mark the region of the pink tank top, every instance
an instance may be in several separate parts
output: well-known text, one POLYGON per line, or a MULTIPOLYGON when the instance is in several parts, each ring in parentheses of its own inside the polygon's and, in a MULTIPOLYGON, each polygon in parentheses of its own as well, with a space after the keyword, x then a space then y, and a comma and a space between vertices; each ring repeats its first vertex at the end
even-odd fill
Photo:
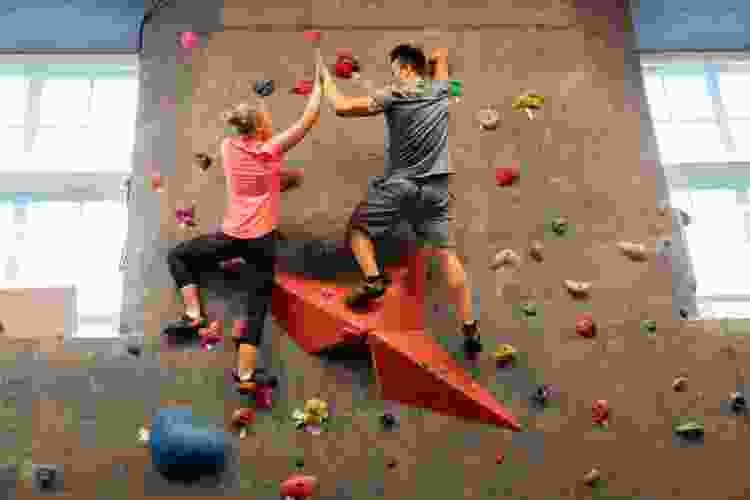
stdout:
POLYGON ((224 140, 222 144, 222 162, 228 185, 228 204, 222 226, 223 232, 229 236, 242 239, 251 239, 261 237, 277 228, 280 206, 281 171, 283 156, 279 145, 258 144, 254 138, 231 137, 224 140))

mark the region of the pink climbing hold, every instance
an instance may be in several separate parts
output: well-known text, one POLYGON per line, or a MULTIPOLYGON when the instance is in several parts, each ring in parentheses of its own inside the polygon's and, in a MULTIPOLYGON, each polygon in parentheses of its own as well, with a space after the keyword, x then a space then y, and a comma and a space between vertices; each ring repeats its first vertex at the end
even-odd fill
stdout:
POLYGON ((321 39, 321 32, 319 31, 305 31, 304 34, 305 39, 310 42, 315 43, 320 41, 321 39))
POLYGON ((184 49, 194 49, 200 47, 200 37, 197 33, 193 32, 182 32, 180 40, 181 44, 184 49))
POLYGON ((272 396, 273 390, 271 386, 261 385, 256 388, 255 395, 256 405, 256 409, 272 409, 272 396))

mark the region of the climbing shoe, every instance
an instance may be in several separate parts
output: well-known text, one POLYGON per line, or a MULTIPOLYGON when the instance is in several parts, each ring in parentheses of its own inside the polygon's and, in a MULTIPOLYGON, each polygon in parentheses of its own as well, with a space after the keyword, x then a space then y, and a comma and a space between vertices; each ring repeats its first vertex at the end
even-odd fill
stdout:
POLYGON ((464 341, 463 346, 464 352, 468 355, 475 355, 483 351, 480 337, 478 333, 478 322, 475 321, 470 325, 463 324, 462 328, 462 332, 464 336, 464 341))
POLYGON ((390 278, 386 273, 377 277, 371 279, 367 279, 345 299, 346 305, 351 308, 360 308, 366 306, 374 300, 381 298, 386 292, 392 282, 390 278))
POLYGON ((180 336, 197 335, 199 330, 202 328, 207 328, 209 324, 207 319, 202 317, 195 319, 187 315, 183 315, 181 318, 175 321, 169 322, 162 332, 164 335, 173 336, 180 336))

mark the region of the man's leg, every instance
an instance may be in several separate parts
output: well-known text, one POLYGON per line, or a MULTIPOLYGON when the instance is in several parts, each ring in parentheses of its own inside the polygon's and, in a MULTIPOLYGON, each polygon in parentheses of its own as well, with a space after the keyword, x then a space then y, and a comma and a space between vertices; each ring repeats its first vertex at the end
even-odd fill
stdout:
POLYGON ((375 178, 370 181, 367 199, 358 205, 350 219, 347 235, 352 251, 359 265, 364 277, 363 283, 350 294, 346 300, 347 306, 355 308, 361 307, 384 295, 390 283, 389 277, 381 273, 377 263, 373 238, 391 232, 402 215, 401 210, 410 188, 408 181, 391 181, 375 178))
POLYGON ((464 336, 464 350, 470 354, 476 354, 482 350, 477 322, 474 317, 472 293, 464 267, 456 252, 455 231, 453 209, 454 198, 449 189, 449 178, 435 178, 423 186, 420 195, 420 210, 414 216, 415 231, 425 243, 433 248, 428 252, 438 257, 441 269, 446 278, 451 296, 451 301, 455 306, 461 326, 461 332, 464 336))

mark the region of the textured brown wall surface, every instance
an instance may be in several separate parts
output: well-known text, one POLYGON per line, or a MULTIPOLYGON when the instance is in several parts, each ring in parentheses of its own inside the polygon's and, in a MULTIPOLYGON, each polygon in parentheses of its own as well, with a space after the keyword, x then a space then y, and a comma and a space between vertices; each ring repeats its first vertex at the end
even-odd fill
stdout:
MULTIPOLYGON (((672 318, 670 262, 654 255, 645 263, 628 262, 613 245, 620 240, 641 241, 653 247, 657 238, 671 234, 670 219, 657 213, 655 181, 640 166, 640 110, 626 99, 624 84, 626 16, 622 7, 601 8, 606 2, 527 1, 523 2, 413 2, 379 1, 369 5, 338 0, 254 2, 226 0, 224 23, 232 29, 211 34, 209 45, 193 54, 193 106, 178 110, 177 170, 161 200, 162 240, 179 240, 205 232, 218 225, 224 208, 224 182, 219 167, 203 175, 190 165, 191 154, 203 151, 215 156, 224 128, 218 118, 224 108, 251 95, 251 83, 260 77, 277 80, 277 91, 269 100, 277 129, 299 117, 305 99, 286 93, 297 79, 310 78, 313 66, 298 24, 327 25, 322 51, 330 56, 336 47, 352 47, 365 67, 363 78, 378 82, 388 77, 385 53, 398 42, 412 40, 449 48, 456 79, 462 79, 466 96, 452 106, 450 139, 456 179, 459 250, 480 297, 483 338, 488 352, 501 342, 513 344, 522 354, 521 366, 499 375, 487 351, 474 372, 479 382, 491 388, 524 424, 525 432, 513 435, 431 413, 403 416, 401 428, 391 435, 377 431, 370 416, 357 412, 352 389, 338 369, 295 349, 276 324, 269 333, 274 349, 301 377, 290 379, 281 411, 318 394, 334 405, 336 415, 353 414, 348 427, 320 435, 263 431, 242 443, 242 463, 258 477, 282 480, 290 473, 290 449, 304 450, 306 470, 318 475, 322 486, 318 498, 332 498, 341 479, 362 484, 375 477, 383 480, 384 498, 479 499, 500 497, 534 499, 571 498, 725 499, 746 497, 741 458, 747 433, 746 419, 726 414, 724 399, 745 381, 740 365, 748 359, 748 347, 743 338, 723 336, 719 322, 680 322, 672 318), (496 249, 511 248, 524 255, 533 239, 545 241, 545 260, 538 264, 526 258, 518 272, 490 272, 487 266, 496 249), (703 417, 707 429, 704 445, 686 448, 673 438, 672 421, 685 416, 703 417), (536 122, 510 110, 513 97, 531 89, 547 97, 548 103, 536 122), (542 413, 531 410, 526 398, 536 383, 552 383, 559 393, 552 407, 542 413), (185 235, 172 221, 175 207, 197 200, 199 227, 185 235), (521 181, 513 187, 498 188, 493 169, 516 160, 525 163, 521 181), (613 412, 609 431, 593 430, 589 407, 594 399, 608 399, 613 412), (473 114, 488 103, 500 109, 501 127, 495 132, 480 132, 473 114), (575 319, 583 309, 593 312, 599 327, 596 339, 582 339, 575 334, 575 319), (589 301, 575 303, 561 286, 565 278, 594 283, 589 301), (568 216, 572 228, 564 239, 553 236, 546 225, 556 215, 568 216), (594 491, 581 484, 582 475, 599 466, 605 482, 594 491), (671 379, 684 369, 691 379, 687 393, 673 393, 671 379), (529 300, 540 305, 537 319, 520 319, 517 306, 529 300), (641 330, 640 321, 647 318, 657 320, 657 335, 650 340, 641 330), (398 458, 398 467, 387 471, 383 465, 388 457, 398 458), (499 451, 506 455, 503 465, 494 463, 499 451)), ((289 238, 340 238, 350 212, 363 195, 367 177, 382 173, 383 118, 343 120, 325 110, 318 127, 289 157, 303 162, 308 177, 301 188, 284 196, 281 228, 289 238)), ((88 493, 87 480, 96 464, 126 454, 136 471, 147 458, 131 450, 76 450, 80 458, 48 457, 73 464, 71 491, 88 493)), ((457 346, 455 317, 446 313, 447 292, 438 275, 431 283, 427 307, 428 333, 457 346)), ((179 312, 172 290, 148 305, 147 334, 158 335, 159 323, 179 312)), ((231 363, 226 355, 161 355, 164 367, 225 367, 231 363)), ((144 487, 137 481, 129 485, 128 498, 140 498, 144 487)), ((355 82, 340 85, 347 94, 359 93, 355 82)), ((366 487, 352 498, 376 498, 366 487)), ((245 498, 273 498, 272 493, 245 498)), ((39 407, 40 416, 54 411, 39 407)))

